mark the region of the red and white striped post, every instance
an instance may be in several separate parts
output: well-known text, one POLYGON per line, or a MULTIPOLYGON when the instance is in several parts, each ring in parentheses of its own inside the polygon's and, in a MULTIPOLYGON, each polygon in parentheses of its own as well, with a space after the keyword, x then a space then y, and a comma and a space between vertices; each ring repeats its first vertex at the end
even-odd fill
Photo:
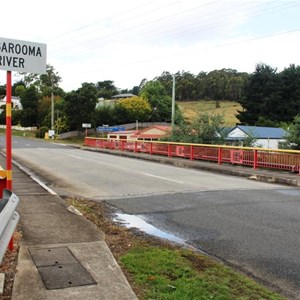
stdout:
POLYGON ((7 71, 6 93, 6 173, 7 181, 6 185, 7 189, 12 190, 12 129, 11 125, 12 115, 12 78, 11 71, 7 71))
MULTIPOLYGON (((11 71, 7 71, 6 93, 6 180, 6 188, 10 190, 12 190, 12 129, 11 125, 12 115, 12 76, 11 71)), ((12 236, 8 246, 11 251, 14 249, 14 240, 13 236, 12 236)))

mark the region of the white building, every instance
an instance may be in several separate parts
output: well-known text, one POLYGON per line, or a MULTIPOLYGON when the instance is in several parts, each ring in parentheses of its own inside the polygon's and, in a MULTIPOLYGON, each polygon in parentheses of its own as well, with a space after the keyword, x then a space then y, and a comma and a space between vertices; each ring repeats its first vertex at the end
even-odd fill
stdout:
MULTIPOLYGON (((12 109, 23 109, 23 108, 20 97, 16 96, 12 96, 12 109)), ((2 105, 6 105, 6 97, 5 97, 0 100, 0 108, 2 105)))
POLYGON ((259 147, 273 149, 278 149, 280 142, 285 142, 285 137, 287 133, 284 129, 280 128, 269 127, 247 126, 238 125, 229 131, 225 140, 232 142, 243 142, 247 138, 251 137, 255 140, 254 145, 255 147, 259 147))

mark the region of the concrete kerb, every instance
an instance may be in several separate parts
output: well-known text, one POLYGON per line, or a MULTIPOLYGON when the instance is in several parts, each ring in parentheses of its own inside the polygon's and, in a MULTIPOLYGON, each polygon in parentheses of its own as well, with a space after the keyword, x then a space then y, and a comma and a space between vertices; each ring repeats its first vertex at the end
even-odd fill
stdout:
POLYGON ((135 153, 131 152, 114 150, 98 148, 84 146, 80 148, 83 150, 99 152, 115 155, 134 158, 142 159, 165 164, 173 165, 178 167, 191 168, 206 171, 219 173, 234 176, 238 176, 247 178, 253 180, 286 185, 300 187, 300 176, 293 174, 289 174, 283 173, 279 171, 258 169, 253 169, 250 167, 246 167, 235 165, 231 165, 225 164, 219 165, 213 162, 198 161, 175 157, 171 158, 165 157, 166 156, 153 155, 142 153, 135 153))

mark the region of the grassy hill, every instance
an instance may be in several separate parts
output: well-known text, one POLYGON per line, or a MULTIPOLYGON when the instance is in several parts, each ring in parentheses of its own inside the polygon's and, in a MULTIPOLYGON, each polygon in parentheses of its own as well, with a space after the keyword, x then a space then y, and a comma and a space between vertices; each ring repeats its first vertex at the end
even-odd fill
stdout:
POLYGON ((201 113, 215 114, 219 114, 224 116, 225 126, 235 126, 240 121, 236 117, 238 110, 243 110, 239 103, 230 101, 219 101, 219 108, 216 107, 216 101, 212 100, 200 100, 198 101, 176 101, 177 104, 182 112, 184 116, 187 120, 191 120, 201 113))

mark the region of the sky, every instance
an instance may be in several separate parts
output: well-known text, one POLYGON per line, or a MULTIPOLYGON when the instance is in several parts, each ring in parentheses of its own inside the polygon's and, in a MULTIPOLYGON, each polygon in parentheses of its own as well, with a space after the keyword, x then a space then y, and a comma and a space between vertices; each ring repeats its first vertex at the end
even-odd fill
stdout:
MULTIPOLYGON (((47 63, 53 66, 62 78, 60 87, 67 92, 79 89, 84 82, 95 83, 106 80, 112 80, 117 88, 129 89, 140 84, 143 79, 151 80, 167 71, 172 74, 178 71, 186 71, 196 75, 202 71, 209 72, 217 69, 228 68, 243 72, 253 73, 258 63, 265 63, 281 71, 291 64, 300 65, 300 1, 278 0, 223 0, 219 1, 209 0, 153 0, 115 0, 101 1, 97 0, 67 1, 14 0, 1 3, 0 37, 47 44, 47 63)), ((6 84, 6 72, 0 69, 0 85, 6 84)), ((21 78, 13 71, 13 82, 21 78)))

